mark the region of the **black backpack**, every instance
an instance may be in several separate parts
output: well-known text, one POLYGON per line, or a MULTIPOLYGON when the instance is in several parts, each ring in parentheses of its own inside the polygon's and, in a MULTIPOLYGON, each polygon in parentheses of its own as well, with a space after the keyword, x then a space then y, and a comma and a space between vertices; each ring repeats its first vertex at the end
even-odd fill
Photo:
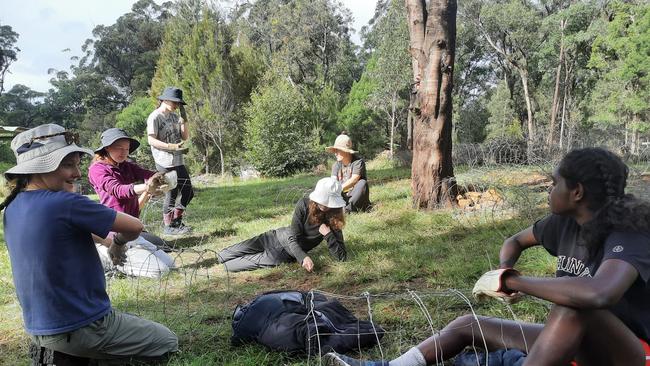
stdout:
POLYGON ((312 355, 334 351, 344 353, 377 344, 384 334, 384 330, 377 325, 357 319, 352 313, 336 300, 330 299, 319 293, 291 291, 266 292, 247 304, 237 306, 234 311, 232 324, 233 332, 231 339, 233 346, 253 342, 257 342, 273 350, 295 353, 308 353, 312 355), (310 312, 312 302, 314 311, 310 312))

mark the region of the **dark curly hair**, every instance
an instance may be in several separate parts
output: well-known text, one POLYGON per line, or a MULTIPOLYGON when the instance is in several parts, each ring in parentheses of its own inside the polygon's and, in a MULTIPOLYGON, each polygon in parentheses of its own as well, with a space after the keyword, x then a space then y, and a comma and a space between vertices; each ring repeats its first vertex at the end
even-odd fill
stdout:
POLYGON ((595 213, 593 219, 583 225, 581 232, 581 244, 586 246, 591 258, 599 255, 602 245, 609 234, 614 231, 650 232, 650 202, 639 199, 630 194, 625 194, 629 170, 625 163, 615 154, 602 148, 585 148, 571 151, 561 161, 558 168, 558 172, 565 180, 568 188, 574 188, 580 183, 584 189, 584 197, 590 210, 595 213))
POLYGON ((342 230, 345 225, 345 220, 343 210, 343 208, 331 209, 327 211, 323 211, 318 208, 318 204, 310 199, 308 207, 308 222, 313 225, 314 224, 321 224, 325 223, 333 230, 342 230))

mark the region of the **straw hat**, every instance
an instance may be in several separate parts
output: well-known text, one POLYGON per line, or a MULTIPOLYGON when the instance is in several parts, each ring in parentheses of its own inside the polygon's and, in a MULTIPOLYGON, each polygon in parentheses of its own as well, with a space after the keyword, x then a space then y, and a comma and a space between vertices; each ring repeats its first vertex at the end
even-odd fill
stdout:
POLYGON ((17 165, 4 172, 5 178, 10 179, 12 174, 34 174, 51 172, 57 169, 63 159, 69 154, 74 152, 78 152, 92 155, 92 151, 88 149, 82 148, 76 145, 78 139, 78 135, 70 131, 66 131, 64 127, 54 124, 46 124, 28 130, 17 135, 11 142, 11 148, 17 160, 17 165))
POLYGON ((346 203, 341 194, 342 190, 342 186, 340 182, 330 177, 319 179, 314 190, 314 191, 309 194, 309 199, 317 203, 325 206, 329 208, 339 208, 344 207, 346 203))
POLYGON ((116 141, 120 139, 129 139, 129 153, 133 153, 140 145, 140 142, 128 136, 128 135, 123 129, 117 128, 111 128, 104 131, 101 135, 101 142, 102 146, 95 150, 95 153, 98 153, 105 148, 111 145, 116 141))
POLYGON ((338 150, 352 154, 356 154, 356 151, 352 149, 352 142, 349 136, 345 134, 340 134, 336 139, 334 145, 326 148, 327 152, 333 153, 338 150))

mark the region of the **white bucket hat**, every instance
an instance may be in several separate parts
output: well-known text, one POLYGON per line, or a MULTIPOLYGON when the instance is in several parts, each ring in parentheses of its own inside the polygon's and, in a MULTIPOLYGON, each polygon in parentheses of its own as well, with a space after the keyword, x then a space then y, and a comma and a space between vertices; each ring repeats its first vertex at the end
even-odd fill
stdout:
POLYGON ((74 152, 78 152, 92 155, 92 151, 88 149, 82 148, 76 145, 78 139, 78 135, 56 124, 46 124, 28 130, 17 135, 11 142, 11 148, 17 160, 17 165, 7 170, 4 174, 6 179, 11 179, 10 175, 17 174, 34 174, 51 172, 57 169, 63 159, 69 154, 74 152))
POLYGON ((330 177, 323 178, 318 181, 314 190, 309 195, 310 200, 330 208, 339 208, 344 207, 346 203, 341 194, 342 190, 342 186, 340 182, 330 177))
POLYGON ((334 145, 326 148, 327 152, 333 153, 338 150, 352 154, 358 153, 352 149, 352 142, 349 136, 345 134, 340 134, 336 139, 334 145))

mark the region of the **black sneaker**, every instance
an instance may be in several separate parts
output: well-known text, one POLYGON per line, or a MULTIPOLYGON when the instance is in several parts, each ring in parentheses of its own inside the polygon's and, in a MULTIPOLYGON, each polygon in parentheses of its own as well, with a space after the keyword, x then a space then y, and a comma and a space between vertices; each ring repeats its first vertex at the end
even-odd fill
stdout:
POLYGON ((32 343, 30 345, 29 352, 32 366, 86 366, 90 364, 90 359, 70 355, 49 349, 44 347, 39 347, 32 343))

